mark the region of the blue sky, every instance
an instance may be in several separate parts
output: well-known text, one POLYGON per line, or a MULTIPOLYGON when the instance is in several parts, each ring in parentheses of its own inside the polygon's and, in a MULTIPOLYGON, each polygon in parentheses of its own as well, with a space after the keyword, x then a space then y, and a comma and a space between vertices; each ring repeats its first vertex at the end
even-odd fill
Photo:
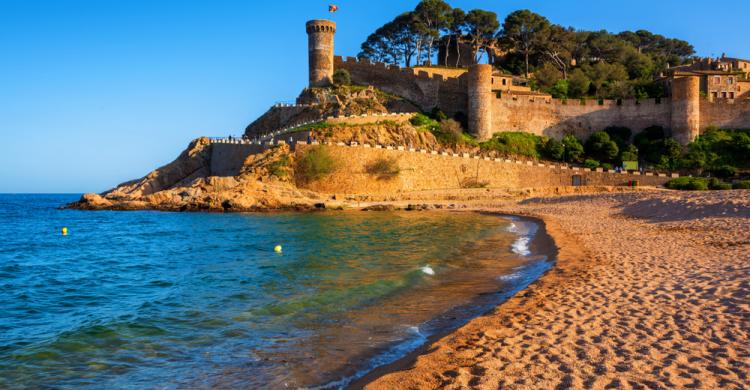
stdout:
MULTIPOLYGON (((0 157, 0 192, 100 192, 126 180, 137 178, 175 158, 194 137, 240 134, 245 126, 277 101, 292 101, 307 82, 305 20, 328 17, 327 1, 309 0, 290 1, 90 0, 0 0, 0 138, 4 147, 0 157)), ((448 2, 455 7, 488 9, 497 12, 501 20, 512 10, 528 8, 549 18, 552 22, 582 29, 605 29, 616 32, 641 28, 692 42, 699 55, 728 55, 750 58, 750 46, 742 29, 750 9, 748 1, 724 1, 715 7, 704 1, 559 1, 463 0, 448 2)), ((332 17, 338 24, 336 52, 341 55, 357 55, 360 44, 369 33, 399 13, 413 8, 417 1, 338 1, 341 10, 332 17)))

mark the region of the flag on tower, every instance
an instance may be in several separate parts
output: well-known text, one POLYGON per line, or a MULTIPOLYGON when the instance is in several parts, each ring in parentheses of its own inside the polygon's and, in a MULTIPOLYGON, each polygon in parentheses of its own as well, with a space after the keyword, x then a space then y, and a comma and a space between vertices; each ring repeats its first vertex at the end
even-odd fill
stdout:
POLYGON ((332 13, 336 12, 338 10, 338 6, 331 4, 329 4, 329 12, 332 13))

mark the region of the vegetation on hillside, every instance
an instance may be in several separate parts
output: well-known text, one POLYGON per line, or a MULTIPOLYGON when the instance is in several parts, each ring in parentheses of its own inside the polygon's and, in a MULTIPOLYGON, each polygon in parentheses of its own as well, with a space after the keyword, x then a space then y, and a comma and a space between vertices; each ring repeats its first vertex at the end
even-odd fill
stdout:
POLYGON ((296 180, 300 184, 304 184, 316 181, 324 178, 333 173, 336 169, 336 161, 325 146, 319 146, 311 148, 301 158, 297 159, 294 171, 296 180))
POLYGON ((484 59, 505 71, 530 78, 534 87, 560 98, 596 97, 601 98, 634 98, 661 97, 664 92, 661 84, 653 81, 655 77, 669 67, 685 63, 694 53, 694 48, 688 42, 666 37, 643 30, 622 32, 614 34, 605 30, 585 31, 552 23, 544 17, 528 10, 519 10, 511 13, 500 23, 495 12, 478 9, 467 11, 452 7, 443 0, 422 0, 414 10, 399 15, 375 31, 362 43, 359 57, 377 61, 407 66, 432 64, 437 57, 437 45, 441 40, 448 44, 456 38, 468 43, 474 53, 458 53, 457 65, 462 56, 474 55, 477 62, 484 59), (492 47, 499 48, 507 54, 496 56, 492 47))

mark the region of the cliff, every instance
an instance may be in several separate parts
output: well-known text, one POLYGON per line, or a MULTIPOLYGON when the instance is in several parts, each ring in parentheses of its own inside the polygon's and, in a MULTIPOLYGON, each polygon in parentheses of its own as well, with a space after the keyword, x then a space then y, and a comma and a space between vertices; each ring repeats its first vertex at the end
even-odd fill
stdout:
POLYGON ((115 209, 119 210, 148 209, 179 211, 204 210, 211 211, 249 211, 283 209, 311 209, 321 202, 320 196, 310 191, 300 189, 292 184, 289 159, 291 155, 288 146, 283 145, 248 156, 241 164, 238 175, 229 176, 220 175, 224 172, 212 172, 212 166, 221 166, 211 159, 217 155, 213 149, 217 144, 211 144, 208 138, 200 138, 191 142, 186 150, 174 161, 152 172, 140 179, 124 183, 102 194, 85 194, 79 201, 67 206, 74 208, 95 210, 100 209, 115 209))

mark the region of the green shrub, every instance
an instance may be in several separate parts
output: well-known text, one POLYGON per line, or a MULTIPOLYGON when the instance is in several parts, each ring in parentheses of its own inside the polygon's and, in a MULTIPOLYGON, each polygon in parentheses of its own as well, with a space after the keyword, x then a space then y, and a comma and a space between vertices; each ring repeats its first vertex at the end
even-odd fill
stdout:
POLYGON ((611 140, 615 142, 618 146, 618 148, 623 149, 629 142, 632 135, 632 131, 627 127, 615 126, 611 126, 604 129, 603 131, 609 135, 611 140))
POLYGON ((389 158, 381 157, 376 159, 370 163, 365 167, 365 171, 369 174, 375 176, 379 179, 384 180, 393 178, 399 175, 400 171, 397 159, 395 157, 389 158))
POLYGON ((750 189, 750 180, 746 180, 744 181, 739 181, 732 184, 732 188, 735 189, 750 189))
POLYGON ((670 189, 679 190, 708 190, 708 179, 700 177, 678 177, 680 178, 673 179, 665 183, 665 187, 670 189))
POLYGON ((613 161, 619 155, 619 149, 616 142, 610 138, 609 134, 603 131, 598 131, 591 135, 586 142, 585 147, 586 154, 591 158, 607 162, 613 161))
POLYGON ((601 167, 608 170, 613 170, 613 165, 609 163, 603 163, 602 162, 601 167))
POLYGON ((430 112, 430 117, 438 121, 443 121, 448 119, 447 115, 437 107, 436 107, 430 112))
POLYGON ((565 152, 565 148, 562 142, 556 140, 552 138, 548 138, 542 145, 542 154, 547 158, 558 161, 563 159, 565 152))
POLYGON ((270 175, 282 178, 287 176, 288 172, 287 168, 288 168, 290 164, 290 160, 289 156, 285 154, 281 156, 278 160, 271 162, 268 166, 268 170, 270 175))
POLYGON ((481 149, 486 150, 495 151, 503 155, 509 155, 524 156, 538 159, 540 156, 540 151, 543 138, 534 134, 523 132, 500 132, 494 134, 492 138, 479 144, 481 149))
POLYGON ((336 171, 336 162, 325 146, 318 146, 310 149, 297 161, 295 168, 295 176, 300 183, 307 183, 319 180, 336 171))
POLYGON ((726 165, 726 164, 715 168, 711 170, 712 174, 718 177, 723 178, 729 178, 734 177, 737 173, 737 169, 730 165, 726 165))
POLYGON ((717 178, 711 178, 708 183, 708 188, 712 190, 730 190, 732 189, 732 185, 728 183, 723 182, 717 178))
POLYGON ((598 168, 600 166, 600 162, 596 160, 592 159, 586 159, 583 164, 584 164, 585 167, 592 169, 598 168))
POLYGON ((428 126, 430 127, 439 125, 436 121, 426 115, 422 113, 416 113, 410 120, 411 124, 416 127, 428 126))
POLYGON ((472 144, 475 141, 468 134, 464 133, 460 123, 458 121, 451 119, 447 119, 430 127, 430 130, 439 142, 444 145, 472 144))
POLYGON ((584 148, 582 144, 578 138, 571 134, 563 136, 562 142, 564 146, 565 150, 564 159, 567 161, 576 163, 582 161, 584 156, 584 148))
POLYGON ((336 85, 350 85, 352 82, 350 73, 345 69, 337 69, 333 74, 333 83, 336 85))

